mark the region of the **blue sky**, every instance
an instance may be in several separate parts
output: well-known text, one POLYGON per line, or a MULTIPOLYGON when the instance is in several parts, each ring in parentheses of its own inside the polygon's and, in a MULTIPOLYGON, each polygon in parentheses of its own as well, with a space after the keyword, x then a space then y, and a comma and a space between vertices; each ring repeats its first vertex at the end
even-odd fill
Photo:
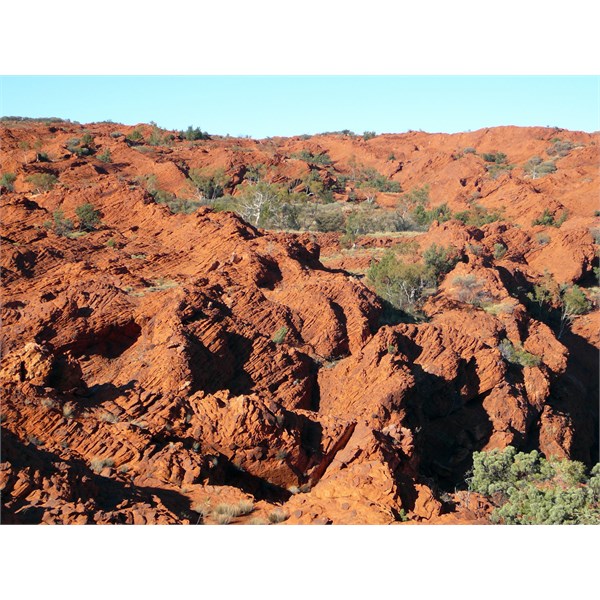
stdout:
POLYGON ((422 129, 429 132, 456 132, 501 125, 548 126, 587 131, 600 131, 600 78, 596 76, 247 76, 17 76, 0 78, 0 114, 33 117, 60 117, 84 123, 105 120, 129 124, 153 121, 168 129, 182 129, 192 124, 214 134, 249 135, 256 138, 349 129, 359 133, 368 130, 380 133, 422 129))

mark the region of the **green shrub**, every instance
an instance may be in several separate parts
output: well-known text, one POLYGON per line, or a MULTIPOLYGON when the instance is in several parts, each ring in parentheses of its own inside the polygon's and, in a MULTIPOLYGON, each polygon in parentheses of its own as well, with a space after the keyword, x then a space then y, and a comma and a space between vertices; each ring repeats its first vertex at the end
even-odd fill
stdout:
POLYGON ((544 162, 540 156, 534 156, 525 163, 523 167, 526 174, 527 174, 533 179, 555 172, 557 169, 553 161, 544 162))
POLYGON ((57 235, 62 236, 66 236, 72 232, 74 225, 72 220, 66 218, 62 209, 58 209, 53 212, 53 221, 46 221, 43 225, 47 228, 53 230, 57 235))
POLYGON ((100 222, 100 212, 96 210, 91 203, 85 203, 75 208, 75 213, 79 221, 79 229, 86 231, 93 231, 100 222))
POLYGON ((365 131, 363 134, 363 139, 366 141, 373 138, 377 135, 375 131, 365 131))
POLYGON ((54 187, 58 180, 56 176, 50 173, 36 173, 27 177, 26 181, 30 183, 34 186, 34 190, 38 193, 49 191, 54 187))
POLYGON ((360 188, 372 188, 378 191, 392 193, 400 193, 402 190, 400 183, 389 179, 374 169, 370 168, 365 168, 359 175, 360 179, 357 185, 360 188))
POLYGON ((495 222, 501 219, 500 213, 494 212, 490 212, 484 207, 477 204, 473 204, 470 210, 458 212, 454 214, 454 218, 461 221, 466 225, 469 225, 477 227, 490 223, 495 222))
POLYGON ((14 183, 16 179, 16 175, 13 173, 4 173, 0 179, 0 188, 4 188, 7 192, 14 192, 14 183))
POLYGON ((144 137, 141 131, 137 128, 135 128, 130 134, 126 136, 126 140, 130 142, 136 143, 140 143, 144 141, 144 137))
POLYGON ((521 345, 515 346, 508 339, 504 339, 500 343, 498 347, 504 359, 508 361, 509 363, 519 365, 523 367, 528 367, 539 366, 541 363, 541 358, 525 351, 521 345))
POLYGON ((327 153, 322 153, 314 154, 307 150, 303 150, 299 152, 291 154, 290 157, 295 159, 302 160, 308 163, 312 164, 329 165, 333 162, 327 153))
POLYGON ((506 163, 507 157, 505 153, 499 152, 495 152, 491 153, 484 153, 481 155, 484 160, 489 163, 503 164, 506 163))
POLYGON ((507 251, 507 247, 504 244, 500 243, 495 243, 493 249, 493 255, 496 260, 498 260, 502 259, 505 255, 507 251))
POLYGON ((423 264, 407 264, 399 260, 391 249, 385 253, 379 262, 373 262, 367 272, 367 279, 373 286, 377 294, 383 299, 397 309, 414 311, 418 307, 427 289, 435 289, 436 281, 430 268, 423 264))
POLYGON ((89 134, 86 133, 82 138, 71 138, 67 143, 66 147, 71 153, 77 155, 75 156, 82 157, 91 155, 95 152, 93 145, 93 137, 89 134))
POLYGON ((207 140, 211 138, 208 133, 202 131, 201 128, 197 127, 196 128, 191 125, 184 131, 180 131, 180 136, 184 139, 190 141, 203 140, 207 140))
POLYGON ((452 284, 457 290, 456 297, 459 301, 476 306, 481 306, 485 303, 491 301, 488 293, 484 287, 485 282, 472 274, 467 274, 469 275, 453 277, 452 284))
POLYGON ((459 259, 456 249, 452 247, 448 247, 438 246, 434 243, 426 249, 423 254, 423 259, 426 267, 430 269, 433 277, 436 281, 451 271, 457 263, 459 259))
POLYGON ((567 156, 574 147, 573 143, 567 140, 562 140, 554 138, 554 143, 550 147, 546 149, 546 153, 550 156, 564 157, 567 156))
POLYGON ((555 223, 554 217, 550 211, 546 208, 541 215, 532 221, 532 226, 540 225, 547 226, 553 226, 555 223))
POLYGON ((273 342, 278 345, 283 343, 284 342, 288 332, 288 328, 286 326, 282 326, 281 328, 276 331, 272 338, 273 342))
POLYGON ((206 174, 197 169, 192 169, 189 174, 189 178, 192 186, 193 186, 200 201, 206 201, 210 203, 224 195, 224 189, 228 182, 228 179, 223 169, 217 169, 213 174, 206 174))
POLYGON ((112 158, 109 147, 108 149, 107 147, 103 152, 97 155, 98 160, 105 163, 110 163, 112 162, 112 158))
POLYGON ((530 453, 518 452, 510 446, 503 450, 493 450, 486 452, 475 452, 473 456, 473 472, 469 489, 487 496, 496 507, 491 516, 492 522, 506 524, 544 524, 548 525, 567 524, 600 524, 600 465, 595 465, 588 478, 584 465, 576 461, 543 458, 536 450, 530 453))

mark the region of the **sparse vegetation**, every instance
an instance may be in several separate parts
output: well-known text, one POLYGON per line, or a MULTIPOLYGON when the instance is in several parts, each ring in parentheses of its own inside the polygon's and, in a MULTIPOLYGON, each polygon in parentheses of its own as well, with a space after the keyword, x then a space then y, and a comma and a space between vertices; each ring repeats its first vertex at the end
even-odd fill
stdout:
POLYGON ((13 173, 4 173, 0 179, 0 192, 3 190, 9 192, 14 192, 14 183, 16 179, 16 175, 13 173))
POLYGON ((277 524, 282 522, 286 520, 288 516, 282 509, 276 509, 269 513, 268 517, 269 523, 273 524, 277 524))
POLYGON ((306 162, 310 164, 327 165, 331 165, 333 161, 327 153, 320 153, 314 154, 307 150, 303 150, 299 152, 290 154, 290 158, 301 160, 306 162))
POLYGON ((470 489, 488 497, 496 507, 491 516, 492 522, 503 524, 557 525, 562 524, 600 524, 600 464, 595 465, 588 476, 582 463, 564 459, 545 459, 536 451, 528 453, 518 452, 514 447, 510 446, 503 450, 493 450, 486 452, 475 452, 473 456, 473 474, 470 481, 470 489))
POLYGON ((53 213, 53 220, 44 222, 44 227, 53 230, 56 235, 61 236, 66 236, 73 231, 74 225, 72 220, 66 218, 63 209, 56 209, 53 213))
POLYGON ((91 469, 97 474, 101 473, 105 468, 112 468, 116 462, 111 458, 96 458, 91 461, 90 464, 91 469))
POLYGON ((525 163, 523 167, 526 174, 530 176, 532 179, 536 179, 545 175, 556 171, 557 169, 553 161, 548 161, 544 162, 542 158, 538 156, 534 156, 525 163))
POLYGON ((85 203, 75 208, 75 213, 79 221, 79 228, 83 231, 93 231, 100 222, 100 212, 94 208, 94 206, 90 203, 85 203))
POLYGON ((46 192, 52 190, 58 179, 54 174, 48 173, 36 173, 26 177, 25 181, 33 185, 35 193, 39 193, 46 192))
POLYGON ((456 277, 452 280, 452 284, 456 289, 456 297, 459 301, 479 307, 490 301, 490 297, 488 293, 485 289, 485 282, 472 274, 456 277))
POLYGON ((574 147, 573 143, 567 140, 554 139, 552 145, 546 149, 546 153, 550 156, 556 156, 560 158, 568 155, 574 147))
POLYGON ((109 148, 106 148, 103 152, 97 155, 98 160, 105 163, 112 163, 112 158, 111 153, 109 148))
POLYGON ((528 367, 539 366, 541 359, 537 356, 525 351, 521 345, 514 345, 509 339, 503 339, 499 345, 499 349, 504 359, 510 363, 519 365, 523 367, 528 367))
POLYGON ((495 243, 493 249, 493 255, 496 260, 501 260, 505 255, 507 251, 507 249, 505 245, 501 243, 495 243))
POLYGON ((272 341, 276 344, 281 344, 284 342, 288 332, 288 328, 286 326, 282 326, 281 328, 277 330, 274 335, 273 334, 272 341))

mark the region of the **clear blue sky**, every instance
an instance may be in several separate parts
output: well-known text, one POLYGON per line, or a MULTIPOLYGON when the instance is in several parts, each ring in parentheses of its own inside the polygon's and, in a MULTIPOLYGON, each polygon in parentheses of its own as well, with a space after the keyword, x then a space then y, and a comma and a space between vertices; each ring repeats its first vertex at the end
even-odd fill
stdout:
POLYGON ((154 121, 167 129, 182 129, 192 124, 214 134, 249 135, 256 138, 349 129, 359 133, 369 129, 380 133, 422 129, 429 132, 455 132, 502 125, 535 126, 555 126, 573 130, 600 131, 600 78, 596 76, 182 76, 15 76, 0 78, 0 114, 5 116, 60 117, 85 123, 106 120, 127 124, 154 121))

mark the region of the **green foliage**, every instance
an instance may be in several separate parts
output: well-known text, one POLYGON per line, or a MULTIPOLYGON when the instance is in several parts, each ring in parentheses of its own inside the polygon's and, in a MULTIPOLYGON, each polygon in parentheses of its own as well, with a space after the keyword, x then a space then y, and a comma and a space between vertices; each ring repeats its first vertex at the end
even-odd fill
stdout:
POLYGON ((431 271, 433 278, 437 281, 452 270, 458 262, 459 258, 455 248, 449 247, 438 246, 434 243, 425 250, 423 254, 424 265, 431 271))
POLYGON ((366 141, 373 138, 377 135, 375 131, 365 131, 363 134, 363 139, 366 141))
POLYGON ((491 153, 482 153, 482 157, 485 161, 489 163, 502 164, 506 163, 507 157, 505 153, 499 152, 495 152, 491 153))
POLYGON ((589 300, 580 287, 576 285, 565 287, 562 292, 561 296, 565 311, 569 315, 579 315, 584 314, 590 311, 592 306, 589 300))
POLYGON ((74 225, 72 220, 66 218, 62 209, 58 209, 53 212, 53 220, 45 222, 44 225, 47 228, 53 230, 56 235, 65 237, 72 232, 74 225))
POLYGON ((98 160, 105 163, 110 163, 112 162, 112 158, 109 147, 108 149, 107 147, 103 152, 97 155, 98 160))
POLYGON ((139 128, 135 128, 130 134, 125 137, 128 142, 132 142, 136 144, 138 143, 142 143, 144 141, 144 137, 140 129, 139 128))
MULTIPOLYGON (((487 208, 478 204, 471 204, 471 207, 467 210, 458 212, 454 214, 453 218, 460 221, 466 225, 471 225, 477 227, 500 220, 503 216, 498 212, 490 213, 487 208)), ((476 193, 471 197, 474 199, 481 197, 476 193)))
POLYGON ((540 225, 547 226, 553 226, 558 228, 565 222, 568 217, 568 210, 563 210, 557 220, 554 215, 550 213, 549 209, 544 209, 543 213, 532 221, 532 226, 540 225))
POLYGON ((73 138, 69 139, 66 146, 67 150, 78 157, 91 156, 95 150, 93 137, 89 133, 85 133, 81 138, 73 138))
POLYGON ((118 247, 117 241, 113 238, 112 237, 108 239, 106 243, 106 246, 112 249, 114 249, 118 247))
POLYGON ((288 328, 286 326, 282 326, 281 328, 276 331, 272 338, 273 342, 278 345, 283 343, 284 342, 288 332, 288 328))
POLYGON ((49 191, 54 187, 58 180, 56 176, 50 173, 36 173, 27 177, 26 181, 30 183, 34 186, 34 189, 37 193, 49 191))
POLYGON ((553 144, 545 150, 548 156, 566 157, 574 147, 573 143, 567 140, 561 140, 553 137, 553 144))
POLYGON ((200 170, 196 169, 192 169, 189 174, 189 178, 200 200, 210 203, 224 195, 224 189, 229 181, 223 169, 218 169, 211 174, 207 174, 200 170))
POLYGON ((537 356, 525 351, 521 345, 515 346, 507 339, 503 339, 499 345, 499 349, 504 359, 508 361, 509 363, 519 365, 523 367, 528 367, 539 366, 541 359, 537 356))
POLYGON ((173 134, 170 133, 154 125, 148 140, 148 144, 151 146, 172 146, 174 138, 173 134))
POLYGON ((459 301, 479 307, 491 300, 484 286, 485 282, 472 274, 454 277, 451 284, 456 288, 456 296, 459 301))
POLYGON ((546 207, 541 215, 532 221, 532 226, 540 225, 547 226, 552 226, 555 224, 554 217, 546 207))
POLYGON ((473 456, 473 475, 470 482, 470 489, 489 497, 496 507, 491 517, 492 522, 507 524, 600 524, 600 465, 595 465, 588 478, 584 465, 576 461, 543 458, 536 450, 530 453, 518 452, 510 446, 503 450, 493 450, 486 452, 475 452, 473 456))
POLYGON ((427 210, 423 204, 418 204, 413 211, 411 215, 416 224, 422 227, 427 227, 434 221, 444 222, 449 220, 453 217, 451 211, 446 202, 429 210, 427 210))
POLYGON ((527 174, 533 179, 555 172, 557 168, 553 161, 548 161, 544 162, 540 156, 534 156, 525 163, 523 167, 526 174, 527 174))
POLYGON ((401 261, 397 258, 394 252, 390 250, 385 253, 379 262, 372 262, 367 273, 367 279, 373 286, 378 295, 397 309, 414 311, 418 306, 426 291, 435 288, 436 281, 431 269, 423 264, 408 264, 401 261))
POLYGON ((208 133, 203 131, 198 127, 194 128, 191 124, 185 131, 181 131, 180 134, 181 137, 189 141, 206 140, 211 139, 208 133))
POLYGON ((291 154, 290 157, 295 159, 302 160, 308 163, 312 164, 329 165, 333 162, 327 153, 322 153, 314 154, 307 150, 303 150, 299 152, 291 154))
POLYGON ((389 179, 374 169, 370 168, 364 168, 359 175, 360 179, 357 184, 357 187, 362 188, 371 188, 381 192, 396 193, 403 192, 400 183, 389 179))
POLYGON ((85 203, 75 208, 75 213, 78 218, 80 230, 87 231, 93 231, 100 222, 100 212, 96 210, 91 203, 85 203))
POLYGON ((493 249, 493 255, 496 260, 498 260, 502 259, 505 255, 507 251, 507 248, 504 244, 500 243, 495 243, 493 249))
POLYGON ((473 147, 465 147, 462 152, 464 153, 462 154, 476 154, 476 149, 473 147))
POLYGON ((7 192, 14 192, 14 183, 16 179, 16 174, 7 172, 3 174, 0 178, 0 188, 4 188, 7 192))

